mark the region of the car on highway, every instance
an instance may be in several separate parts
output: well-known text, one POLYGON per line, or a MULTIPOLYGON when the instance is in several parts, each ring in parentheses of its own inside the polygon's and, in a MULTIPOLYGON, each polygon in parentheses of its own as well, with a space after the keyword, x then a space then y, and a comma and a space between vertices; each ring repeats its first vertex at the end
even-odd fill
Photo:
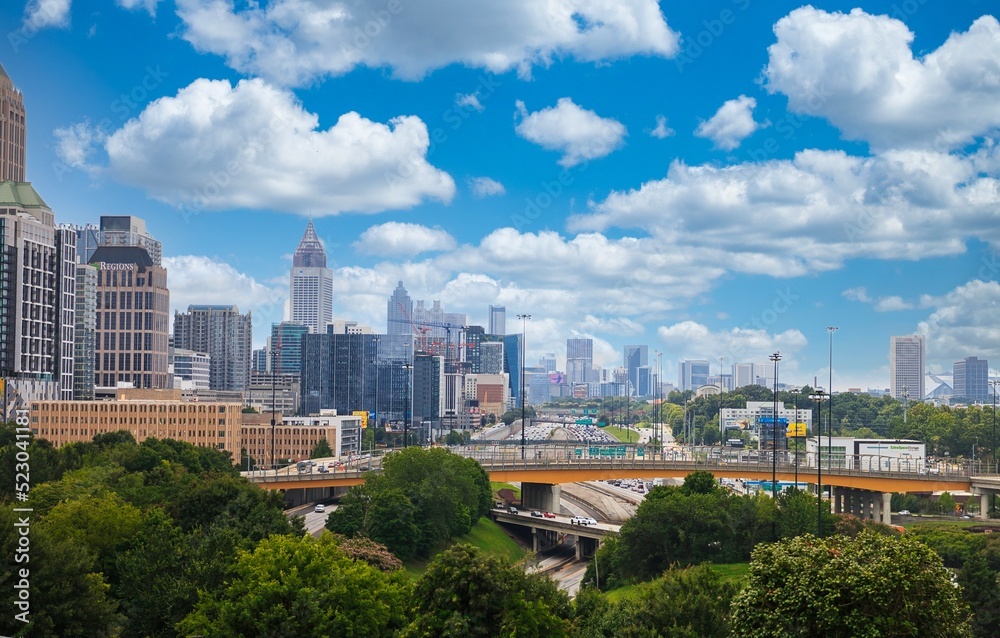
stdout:
POLYGON ((570 519, 570 523, 576 525, 596 525, 597 521, 595 519, 588 517, 576 516, 570 519))
POLYGON ((508 513, 516 515, 519 514, 518 508, 514 506, 510 506, 508 509, 508 513))
POLYGON ((539 518, 543 517, 543 515, 541 511, 537 510, 534 510, 530 512, 530 516, 533 517, 539 518))
POLYGON ((318 513, 324 513, 325 511, 325 505, 321 503, 315 506, 314 511, 318 513))
POLYGON ((543 517, 551 519, 557 518, 555 514, 551 512, 547 511, 543 512, 543 517))

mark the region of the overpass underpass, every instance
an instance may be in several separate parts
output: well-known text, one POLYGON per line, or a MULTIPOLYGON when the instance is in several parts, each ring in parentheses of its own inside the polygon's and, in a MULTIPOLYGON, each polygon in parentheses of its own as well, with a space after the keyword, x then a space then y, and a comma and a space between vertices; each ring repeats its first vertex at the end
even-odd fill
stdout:
MULTIPOLYGON (((769 481, 773 478, 778 481, 815 483, 816 473, 815 461, 810 455, 800 458, 797 464, 786 458, 773 461, 763 455, 755 461, 720 458, 678 458, 642 445, 588 444, 568 442, 525 446, 510 443, 456 446, 451 451, 478 460, 494 481, 521 482, 524 508, 559 512, 560 484, 623 478, 682 478, 695 471, 708 471, 721 478, 769 481)), ((831 493, 831 509, 836 513, 848 513, 889 523, 889 500, 892 492, 972 491, 987 503, 989 495, 1000 493, 1000 474, 986 472, 981 464, 947 464, 933 472, 922 472, 918 467, 883 470, 882 457, 861 455, 865 458, 838 459, 845 467, 822 467, 822 485, 831 493)), ((344 487, 363 482, 367 471, 379 471, 381 458, 366 459, 362 467, 345 467, 327 474, 298 474, 291 470, 252 473, 246 476, 265 489, 296 490, 308 488, 344 487)), ((986 516, 988 508, 983 507, 981 516, 986 516)))

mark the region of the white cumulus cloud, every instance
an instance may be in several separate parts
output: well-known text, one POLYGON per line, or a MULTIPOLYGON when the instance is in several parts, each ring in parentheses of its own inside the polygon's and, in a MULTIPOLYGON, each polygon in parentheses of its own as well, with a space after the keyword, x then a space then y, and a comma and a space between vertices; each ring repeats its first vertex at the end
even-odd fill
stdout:
POLYGON ((143 9, 151 16, 156 16, 156 10, 159 0, 115 0, 115 3, 122 8, 129 10, 143 9))
POLYGON ((389 222, 374 226, 365 230, 354 245, 355 249, 360 252, 384 256, 411 256, 424 252, 450 250, 456 246, 454 238, 447 232, 439 228, 433 228, 411 223, 389 222))
POLYGON ((848 14, 820 10, 807 6, 794 10, 773 27, 777 40, 769 49, 769 61, 763 72, 767 91, 787 95, 791 112, 824 117, 852 139, 866 140, 876 148, 934 148, 942 150, 964 146, 975 137, 993 133, 1000 127, 1000 111, 995 106, 1000 100, 1000 24, 995 17, 986 15, 976 20, 967 31, 953 33, 940 47, 918 58, 912 50, 914 35, 900 20, 883 15, 872 15, 856 8, 848 14))
POLYGON ((488 177, 474 177, 469 180, 470 187, 476 197, 484 197, 496 195, 503 195, 507 191, 501 183, 488 177))
POLYGON ((719 357, 725 357, 728 361, 744 362, 766 361, 773 352, 780 351, 783 357, 781 367, 790 366, 795 369, 794 356, 808 344, 807 337, 797 329, 791 329, 778 333, 770 333, 763 329, 753 328, 733 328, 729 330, 714 331, 702 324, 688 320, 671 325, 658 327, 657 333, 669 353, 679 359, 707 359, 714 362, 719 357))
POLYGON ((951 370, 954 362, 969 356, 978 356, 994 362, 1000 359, 1000 325, 996 322, 1000 312, 1000 282, 975 279, 967 282, 940 296, 926 296, 921 299, 921 306, 934 309, 926 319, 918 324, 917 332, 927 337, 926 354, 929 364, 938 369, 951 370))
POLYGON ((70 25, 71 0, 29 0, 25 7, 23 25, 24 29, 37 30, 51 27, 64 28, 70 25))
POLYGON ((728 151, 737 148, 743 140, 754 132, 759 126, 753 118, 753 110, 756 106, 756 100, 741 94, 738 98, 726 101, 710 119, 701 123, 695 131, 696 136, 711 139, 717 148, 728 151))
MULTIPOLYGON (((293 95, 257 79, 240 81, 235 87, 227 81, 198 79, 172 97, 159 98, 104 140, 109 173, 119 181, 142 188, 154 198, 185 210, 249 208, 312 214, 318 216, 349 212, 367 213, 412 207, 430 198, 448 202, 456 190, 451 176, 426 162, 429 139, 426 125, 416 116, 399 116, 386 124, 374 122, 354 112, 345 113, 330 129, 318 129, 318 116, 305 110, 293 95)), ((65 159, 87 157, 73 145, 87 139, 87 135, 75 129, 65 135, 65 159)))
POLYGON ((558 99, 556 106, 529 113, 521 100, 516 103, 520 121, 516 126, 516 134, 547 149, 562 152, 563 156, 559 161, 560 165, 568 168, 588 160, 604 157, 622 146, 627 131, 624 125, 613 119, 600 117, 594 111, 586 110, 577 105, 568 96, 558 99))
POLYGON ((389 68, 396 77, 418 80, 430 71, 452 64, 462 64, 500 73, 514 69, 526 77, 533 66, 550 64, 553 59, 569 56, 581 61, 595 62, 635 55, 673 56, 678 49, 678 34, 669 28, 655 0, 623 0, 611 3, 601 0, 510 0, 498 3, 475 3, 462 0, 429 0, 419 3, 391 0, 360 0, 348 3, 332 3, 321 0, 276 0, 266 3, 240 3, 239 9, 226 0, 178 0, 178 15, 183 23, 182 36, 198 50, 223 56, 232 69, 290 85, 303 85, 324 77, 342 75, 358 67, 389 68))
POLYGON ((651 136, 659 139, 663 139, 675 135, 675 131, 667 125, 667 118, 662 115, 656 115, 656 127, 649 132, 651 136))
POLYGON ((182 255, 163 258, 163 265, 167 269, 170 294, 171 310, 186 311, 189 304, 236 304, 242 314, 252 310, 254 324, 259 327, 282 320, 285 300, 287 296, 287 287, 265 284, 244 273, 227 263, 211 257, 196 255, 182 255))

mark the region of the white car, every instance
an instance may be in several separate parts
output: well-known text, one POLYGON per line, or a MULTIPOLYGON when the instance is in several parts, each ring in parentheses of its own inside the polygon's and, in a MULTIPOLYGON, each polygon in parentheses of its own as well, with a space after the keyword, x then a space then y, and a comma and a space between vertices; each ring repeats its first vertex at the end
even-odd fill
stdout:
POLYGON ((321 503, 316 505, 314 511, 318 513, 324 513, 325 511, 325 505, 321 503))
POLYGON ((598 523, 595 519, 588 517, 582 517, 579 516, 571 518, 570 523, 577 525, 595 525, 598 523))

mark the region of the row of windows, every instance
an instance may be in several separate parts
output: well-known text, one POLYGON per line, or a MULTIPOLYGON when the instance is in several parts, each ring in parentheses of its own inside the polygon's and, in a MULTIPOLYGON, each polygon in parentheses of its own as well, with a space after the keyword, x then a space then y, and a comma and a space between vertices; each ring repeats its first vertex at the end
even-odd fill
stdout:
POLYGON ((179 404, 150 404, 138 402, 130 402, 126 404, 106 402, 85 403, 77 402, 62 402, 58 403, 33 403, 30 408, 34 412, 42 411, 53 412, 108 412, 113 405, 115 412, 136 413, 165 413, 186 412, 203 414, 218 413, 227 413, 226 405, 214 405, 183 403, 179 404))

